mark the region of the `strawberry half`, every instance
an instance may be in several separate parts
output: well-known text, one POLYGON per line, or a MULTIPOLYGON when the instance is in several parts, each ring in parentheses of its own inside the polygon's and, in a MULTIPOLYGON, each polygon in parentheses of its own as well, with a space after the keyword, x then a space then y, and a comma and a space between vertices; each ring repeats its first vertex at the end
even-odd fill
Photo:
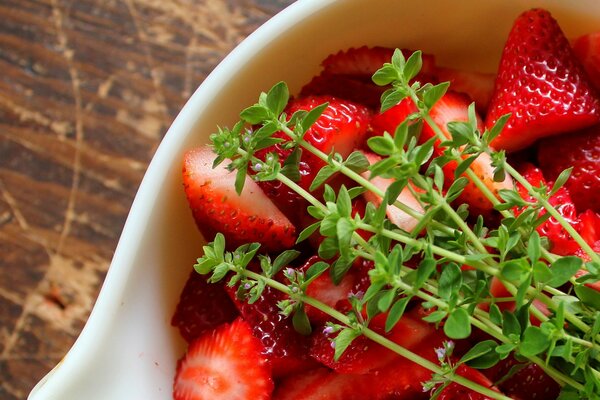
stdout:
MULTIPOLYGON (((328 106, 314 124, 304 135, 304 139, 318 149, 328 154, 333 150, 345 157, 362 144, 366 133, 370 116, 369 110, 364 106, 329 96, 312 96, 291 101, 285 111, 289 118, 295 112, 300 110, 309 111, 318 106, 327 102, 328 106)), ((291 189, 277 181, 258 182, 265 194, 290 218, 298 219, 299 211, 306 209, 307 203, 304 199, 291 189)), ((325 166, 325 162, 304 149, 300 160, 299 169, 301 177, 298 183, 302 188, 308 190, 314 178, 320 169, 325 166)), ((283 148, 278 144, 256 152, 256 156, 264 160, 268 153, 275 152, 279 157, 281 164, 290 155, 292 150, 283 148)), ((286 139, 290 139, 282 132, 277 132, 272 136, 286 139)))
POLYGON ((526 147, 542 137, 580 129, 594 124, 600 121, 600 102, 581 65, 575 56, 568 41, 557 23, 547 10, 533 9, 520 15, 516 20, 507 40, 501 59, 494 92, 486 120, 486 127, 490 127, 503 115, 508 113, 512 114, 503 131, 492 143, 495 148, 510 151, 518 150, 526 147))
POLYGON ((571 175, 565 185, 578 209, 583 210, 590 209, 600 213, 600 126, 595 126, 584 131, 557 136, 540 141, 538 148, 538 160, 545 175, 554 181, 565 168, 574 167, 571 175))
POLYGON ((572 42, 573 50, 578 59, 580 60, 590 80, 595 87, 600 90, 600 32, 594 32, 596 33, 589 34, 579 37, 572 42))
POLYGON ((212 239, 217 232, 222 232, 226 238, 227 248, 234 248, 245 243, 260 242, 264 251, 278 251, 290 248, 294 245, 296 237, 296 229, 288 219, 269 199, 252 179, 246 177, 244 188, 241 195, 237 194, 234 187, 236 173, 228 171, 222 164, 213 169, 212 164, 216 156, 208 146, 203 146, 189 151, 184 155, 183 178, 185 192, 196 223, 198 227, 207 240, 212 239))
POLYGON ((207 332, 191 343, 185 356, 178 362, 173 389, 173 399, 178 400, 227 400, 270 399, 274 387, 269 368, 264 357, 261 353, 262 347, 260 341, 253 336, 249 325, 240 319, 230 324, 224 324, 214 330, 207 332))
POLYGON ((224 323, 233 321, 238 314, 237 310, 221 284, 208 283, 205 276, 201 275, 194 271, 192 271, 185 285, 179 298, 179 302, 171 321, 172 326, 177 327, 182 337, 189 343, 206 331, 214 328, 224 323))
POLYGON ((228 293, 238 308, 243 319, 250 325, 253 335, 259 339, 262 344, 262 354, 267 360, 272 369, 273 375, 276 378, 313 368, 317 365, 309 356, 309 338, 301 335, 294 330, 291 319, 282 315, 277 303, 286 297, 283 293, 270 287, 266 287, 262 294, 256 302, 250 304, 243 300, 238 299, 234 290, 228 288, 228 293))

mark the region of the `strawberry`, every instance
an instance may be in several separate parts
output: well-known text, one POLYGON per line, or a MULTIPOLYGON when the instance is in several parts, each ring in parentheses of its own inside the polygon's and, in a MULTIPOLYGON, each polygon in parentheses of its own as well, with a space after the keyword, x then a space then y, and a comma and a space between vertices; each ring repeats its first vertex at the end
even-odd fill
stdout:
POLYGON ((209 283, 207 282, 206 277, 192 271, 187 281, 179 298, 179 302, 171 321, 172 326, 177 327, 182 337, 189 343, 206 331, 214 328, 224 323, 233 321, 238 314, 237 310, 224 289, 222 285, 209 283))
MULTIPOLYGON (((361 260, 357 260, 354 265, 345 275, 340 282, 336 285, 328 272, 322 274, 310 283, 306 290, 307 295, 341 311, 346 311, 350 309, 350 304, 348 299, 351 294, 357 294, 364 293, 368 287, 370 283, 367 273, 372 265, 367 265, 361 260)), ((305 305, 306 312, 312 322, 324 323, 332 319, 331 317, 319 310, 309 305, 305 305)), ((312 256, 307 261, 299 270, 306 271, 315 263, 322 260, 317 256, 312 256)))
POLYGON ((595 88, 600 90, 600 32, 594 32, 596 33, 589 34, 579 37, 573 41, 572 45, 574 53, 581 62, 590 80, 595 87, 595 88))
POLYGON ((486 127, 490 127, 503 115, 508 113, 512 114, 503 131, 492 143, 495 148, 510 151, 518 150, 526 147, 542 137, 580 129, 594 124, 600 121, 600 102, 581 65, 573 53, 569 43, 557 23, 547 11, 540 9, 532 9, 521 14, 515 21, 504 48, 486 121, 486 127))
MULTIPOLYGON (((537 228, 538 233, 542 236, 546 236, 550 243, 550 250, 555 253, 561 255, 568 255, 573 254, 579 249, 579 245, 575 241, 554 218, 551 217, 537 228)), ((556 208, 559 213, 570 223, 577 228, 577 212, 574 204, 567 189, 563 187, 549 198, 549 203, 556 208)), ((530 164, 525 164, 520 172, 523 176, 532 186, 537 187, 543 185, 547 185, 550 191, 551 183, 547 183, 540 169, 530 164)), ((522 185, 518 184, 517 189, 521 197, 527 201, 534 201, 534 199, 522 185)), ((545 209, 539 212, 540 217, 546 213, 545 209)), ((520 211, 515 208, 515 214, 519 215, 520 211)))
MULTIPOLYGON (((389 63, 394 52, 394 48, 380 47, 371 47, 364 46, 357 48, 351 48, 345 51, 340 51, 327 57, 322 63, 325 73, 333 75, 344 75, 370 78, 376 71, 382 67, 384 63, 389 63)), ((436 74, 435 60, 434 56, 427 54, 422 54, 422 59, 423 63, 420 74, 424 76, 432 76, 436 74)), ((413 52, 412 50, 402 49, 403 54, 407 59, 413 52)))
MULTIPOLYGON (((393 205, 387 205, 387 216, 392 223, 405 231, 410 232, 417 226, 418 220, 393 205)), ((399 195, 396 200, 405 205, 422 214, 424 209, 419 202, 414 196, 407 185, 399 195)), ((384 178, 380 176, 376 176, 369 181, 383 192, 395 181, 391 178, 384 178)), ((372 203, 377 207, 380 205, 383 199, 375 193, 368 191, 363 194, 366 201, 372 203)), ((364 153, 370 164, 378 162, 381 158, 373 153, 364 153)), ((363 177, 369 179, 370 172, 361 173, 363 177)))
POLYGON ((201 232, 207 239, 211 239, 218 232, 222 232, 225 236, 228 247, 233 248, 249 242, 261 242, 263 251, 280 251, 291 247, 295 244, 296 234, 295 228, 288 219, 261 190, 253 180, 247 177, 241 195, 237 194, 234 189, 235 173, 227 170, 222 164, 213 169, 212 164, 216 156, 208 146, 204 146, 188 151, 184 157, 183 175, 184 189, 196 223, 201 232))
POLYGON ((261 353, 262 347, 260 341, 253 336, 249 325, 239 318, 230 324, 224 324, 214 330, 205 333, 190 344, 186 354, 178 363, 173 388, 173 399, 178 400, 225 400, 270 399, 274 387, 269 368, 264 357, 261 353))
MULTIPOLYGON (((560 386, 551 378, 536 364, 525 364, 510 377, 498 384, 501 391, 516 400, 542 399, 547 400, 556 399, 560 391, 560 386)), ((509 373, 513 367, 517 368, 518 363, 514 358, 510 357, 502 361, 490 369, 483 371, 492 381, 499 381, 509 373)))
MULTIPOLYGON (((286 107, 286 112, 289 117, 295 112, 301 110, 309 111, 319 105, 328 102, 328 106, 310 129, 304 134, 304 139, 318 149, 328 154, 334 150, 345 157, 362 144, 367 129, 370 113, 366 107, 348 101, 340 100, 330 96, 312 96, 294 100, 286 107)), ((307 202, 295 192, 278 181, 258 182, 263 190, 288 217, 293 218, 298 215, 298 211, 306 208, 307 202)), ((305 149, 302 153, 299 167, 301 178, 298 184, 303 188, 308 190, 316 174, 326 163, 305 149)), ((256 156, 264 160, 268 153, 275 152, 279 157, 281 164, 292 152, 278 144, 256 152, 256 156)), ((283 132, 277 132, 273 136, 289 139, 283 132)))
MULTIPOLYGON (((457 383, 452 382, 441 391, 437 399, 442 400, 490 400, 490 398, 484 395, 467 388, 457 383)), ((485 387, 492 388, 493 384, 484 374, 464 364, 460 364, 456 371, 457 374, 485 387)))
MULTIPOLYGON (((383 47, 371 47, 363 46, 358 48, 353 48, 330 55, 322 63, 323 71, 302 88, 301 96, 327 94, 365 105, 372 109, 379 109, 381 96, 386 88, 375 85, 370 78, 385 62, 390 62, 394 49, 383 47)), ((423 66, 421 72, 416 79, 429 82, 434 80, 435 66, 435 60, 433 56, 424 53, 423 58, 423 66)), ((414 52, 410 50, 402 50, 406 58, 414 52)))
MULTIPOLYGON (((353 341, 338 360, 334 362, 334 349, 331 341, 336 335, 328 332, 327 328, 313 334, 311 352, 311 356, 328 367, 340 373, 364 374, 382 368, 387 364, 396 359, 398 355, 390 350, 372 341, 364 336, 360 336, 353 341)), ((435 330, 432 326, 411 314, 404 315, 388 334, 384 331, 387 314, 380 314, 373 319, 369 325, 370 328, 409 350, 428 337, 435 330)))
POLYGON ((438 67, 436 73, 439 81, 449 81, 453 91, 466 94, 471 100, 475 102, 477 110, 484 114, 487 112, 488 106, 494 90, 494 86, 495 74, 458 70, 451 68, 444 68, 438 67))
POLYGON ((579 132, 566 134, 545 139, 539 143, 537 156, 540 166, 547 177, 553 180, 566 168, 573 167, 571 175, 565 186, 569 191, 577 208, 583 210, 590 209, 600 213, 600 125, 579 132))
POLYGON ((377 399, 382 397, 374 397, 372 391, 373 379, 372 375, 339 374, 325 368, 319 368, 304 373, 300 375, 288 377, 281 382, 276 389, 273 398, 279 400, 352 400, 377 399))
MULTIPOLYGON (((447 126, 449 122, 457 121, 462 122, 468 121, 468 113, 469 99, 464 95, 453 92, 448 92, 438 101, 430 111, 430 116, 439 127, 446 138, 450 139, 451 135, 448 130, 447 126)), ((398 125, 402 122, 411 114, 416 112, 416 108, 412 102, 406 99, 383 113, 374 116, 371 126, 374 134, 380 134, 384 132, 393 133, 398 125)), ((497 182, 493 180, 494 171, 490 157, 484 152, 470 165, 473 170, 483 181, 486 186, 496 195, 500 189, 511 189, 513 185, 511 180, 507 174, 502 182, 497 182)), ((469 182, 463 191, 458 200, 469 204, 474 214, 488 214, 492 209, 492 204, 481 192, 473 182, 469 182)), ((445 176, 445 185, 449 186, 455 180, 454 176, 457 166, 457 162, 449 162, 443 168, 445 176)), ((419 141, 422 143, 436 136, 432 128, 428 125, 424 125, 419 141)), ((434 146, 434 156, 441 156, 444 150, 440 145, 442 140, 437 140, 434 146)))
MULTIPOLYGON (((490 294, 496 298, 502 298, 513 297, 513 296, 498 277, 493 277, 490 286, 490 294)), ((516 303, 513 301, 504 301, 496 303, 498 307, 501 311, 507 311, 514 312, 516 308, 516 303)), ((533 306, 539 310, 543 314, 547 316, 552 315, 546 304, 537 299, 533 300, 533 301, 533 306)), ((540 326, 541 322, 534 314, 530 314, 530 323, 536 326, 540 326)), ((478 306, 485 311, 489 310, 489 303, 482 303, 478 306)))
POLYGON ((276 378, 306 370, 317 365, 308 355, 309 349, 309 338, 301 335, 294 330, 291 319, 282 315, 277 303, 286 297, 283 293, 270 287, 266 287, 262 294, 256 302, 250 304, 243 300, 238 299, 234 290, 228 288, 228 292, 238 309, 243 319, 250 325, 253 335, 259 339, 263 346, 262 353, 272 367, 273 375, 276 378))

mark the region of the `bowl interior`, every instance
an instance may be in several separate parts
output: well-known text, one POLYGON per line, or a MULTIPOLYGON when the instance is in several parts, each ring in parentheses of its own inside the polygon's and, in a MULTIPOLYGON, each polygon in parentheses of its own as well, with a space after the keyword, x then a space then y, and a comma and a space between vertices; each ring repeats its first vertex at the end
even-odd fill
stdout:
POLYGON ((438 64, 476 71, 494 71, 505 39, 515 17, 523 10, 537 6, 549 9, 570 37, 597 30, 600 22, 600 2, 593 0, 566 2, 562 0, 490 0, 483 2, 476 0, 404 0, 352 0, 342 1, 300 0, 270 21, 234 50, 193 95, 166 135, 149 168, 133 205, 100 296, 85 328, 75 345, 65 358, 32 392, 30 399, 103 399, 140 398, 154 400, 171 398, 171 388, 175 365, 185 346, 169 323, 181 289, 193 263, 201 253, 202 239, 196 230, 185 200, 181 183, 181 156, 186 149, 206 142, 217 125, 232 125, 241 109, 255 101, 259 93, 278 81, 285 80, 293 93, 318 72, 321 60, 330 53, 353 46, 377 45, 419 49, 436 55, 438 64))

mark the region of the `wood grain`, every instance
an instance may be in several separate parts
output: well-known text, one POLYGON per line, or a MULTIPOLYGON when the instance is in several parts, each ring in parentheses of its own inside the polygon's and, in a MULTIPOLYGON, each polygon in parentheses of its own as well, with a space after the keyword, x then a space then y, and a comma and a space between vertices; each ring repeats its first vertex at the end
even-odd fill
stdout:
POLYGON ((271 16, 293 1, 283 0, 0 0, 0 186, 0 399, 24 399, 35 383, 67 352, 85 323, 109 264, 129 208, 147 165, 170 123, 191 93, 234 46, 271 16))

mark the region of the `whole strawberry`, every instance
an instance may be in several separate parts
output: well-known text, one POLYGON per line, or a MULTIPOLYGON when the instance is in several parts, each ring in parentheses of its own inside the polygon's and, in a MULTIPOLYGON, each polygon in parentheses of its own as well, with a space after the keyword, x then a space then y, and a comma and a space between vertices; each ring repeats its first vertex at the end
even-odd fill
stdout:
POLYGON ((511 113, 511 117, 502 132, 492 143, 493 148, 513 151, 527 147, 539 138, 587 127, 600 121, 600 102, 580 63, 574 55, 570 45, 557 23, 547 11, 539 9, 533 9, 520 15, 515 22, 508 38, 502 55, 493 95, 486 120, 486 127, 490 127, 504 114, 511 113))
POLYGON ((585 210, 590 209, 596 212, 600 212, 600 125, 581 132, 566 134, 546 139, 540 142, 538 149, 538 161, 546 176, 554 180, 565 168, 574 167, 571 175, 566 184, 573 201, 579 210, 585 210))

